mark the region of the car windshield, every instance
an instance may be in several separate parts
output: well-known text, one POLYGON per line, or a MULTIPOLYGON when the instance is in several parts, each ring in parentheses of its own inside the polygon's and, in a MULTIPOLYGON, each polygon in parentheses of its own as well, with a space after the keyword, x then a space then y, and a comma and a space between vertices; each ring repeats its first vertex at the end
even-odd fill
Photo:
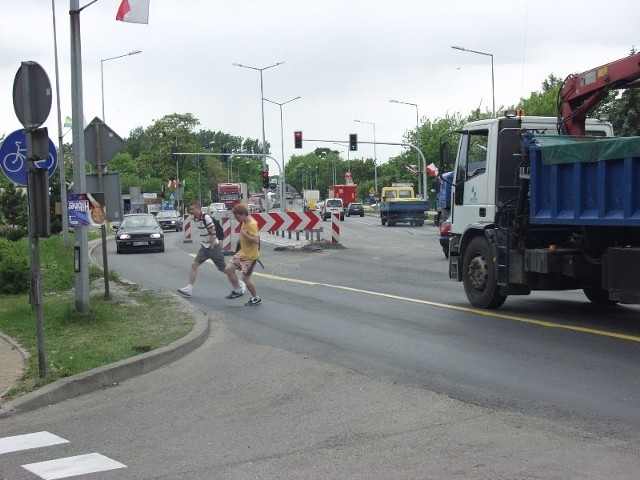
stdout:
POLYGON ((174 217, 174 213, 170 211, 162 211, 157 213, 156 218, 172 218, 174 217))
POLYGON ((145 216, 125 217, 120 226, 129 228, 134 227, 152 227, 158 225, 153 216, 143 215, 145 216))
POLYGON ((337 200, 327 200, 326 202, 326 206, 329 207, 340 207, 341 205, 341 200, 335 199, 337 200))

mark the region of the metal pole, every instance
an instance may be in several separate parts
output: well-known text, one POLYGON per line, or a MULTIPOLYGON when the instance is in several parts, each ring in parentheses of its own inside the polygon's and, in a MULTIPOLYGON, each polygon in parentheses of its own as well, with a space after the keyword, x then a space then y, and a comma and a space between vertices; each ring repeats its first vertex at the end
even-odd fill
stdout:
POLYGON ((141 50, 135 50, 125 54, 117 56, 104 59, 101 60, 101 86, 102 108, 102 119, 106 124, 105 114, 104 103, 104 83, 103 66, 104 62, 125 57, 142 53, 141 50))
POLYGON ((280 184, 281 188, 281 210, 286 212, 285 203, 285 189, 286 191, 285 166, 284 144, 283 137, 283 116, 282 107, 286 104, 294 101, 301 98, 301 96, 298 96, 282 103, 276 102, 266 98, 263 98, 263 100, 274 104, 279 106, 280 110, 281 136, 281 148, 282 170, 281 180, 280 184))
POLYGON ((55 1, 52 0, 53 33, 54 35, 54 52, 55 66, 56 88, 57 103, 58 117, 58 156, 60 172, 59 171, 61 206, 63 237, 63 243, 65 248, 69 246, 68 239, 68 229, 67 202, 66 180, 63 147, 62 118, 61 120, 59 69, 58 60, 57 38, 56 31, 55 8, 55 1))
MULTIPOLYGON (((260 87, 261 109, 262 135, 262 170, 265 171, 267 170, 266 158, 267 160, 266 145, 265 125, 264 118, 264 101, 263 80, 263 76, 262 72, 267 69, 275 67, 284 63, 285 62, 278 62, 278 63, 261 68, 254 67, 248 66, 242 64, 234 63, 231 65, 259 71, 260 75, 260 87)), ((266 200, 268 187, 262 189, 266 200)), ((268 212, 268 202, 265 201, 268 212)))
POLYGON ((451 46, 451 48, 456 50, 468 52, 480 55, 487 56, 491 57, 491 66, 492 88, 492 114, 495 119, 496 114, 495 111, 495 96, 494 73, 494 58, 493 54, 465 48, 460 46, 451 46))
MULTIPOLYGON (((72 119, 76 119, 72 124, 74 173, 74 192, 86 193, 85 148, 84 135, 82 121, 84 117, 83 110, 83 93, 81 47, 79 0, 70 0, 70 19, 71 81, 72 103, 72 119)), ((79 314, 88 314, 90 309, 89 298, 89 272, 88 239, 87 227, 81 226, 75 229, 74 257, 78 263, 75 276, 76 296, 76 309, 79 314)))

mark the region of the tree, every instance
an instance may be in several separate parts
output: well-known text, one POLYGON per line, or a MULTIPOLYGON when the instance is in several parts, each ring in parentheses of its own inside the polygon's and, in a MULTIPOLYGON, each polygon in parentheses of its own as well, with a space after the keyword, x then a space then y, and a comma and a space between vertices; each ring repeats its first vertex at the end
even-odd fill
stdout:
POLYGON ((27 195, 20 190, 16 189, 14 184, 12 182, 8 182, 7 186, 0 193, 0 210, 8 223, 14 226, 27 227, 27 195))
POLYGON ((558 108, 557 104, 558 98, 558 93, 563 83, 562 79, 551 73, 541 84, 541 91, 535 92, 531 92, 529 98, 521 98, 516 107, 518 109, 524 110, 525 114, 531 116, 548 116, 553 117, 557 116, 558 108))

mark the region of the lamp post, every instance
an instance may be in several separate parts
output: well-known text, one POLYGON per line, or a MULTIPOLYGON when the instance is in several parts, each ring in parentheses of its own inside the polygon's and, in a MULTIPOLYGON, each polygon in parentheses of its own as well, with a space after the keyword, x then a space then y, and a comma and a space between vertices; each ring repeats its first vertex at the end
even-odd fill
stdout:
POLYGON ((128 53, 121 55, 104 59, 101 60, 101 76, 102 110, 102 121, 106 123, 105 117, 104 100, 104 81, 103 68, 104 62, 125 57, 142 53, 142 50, 135 50, 128 53))
POLYGON ((283 119, 282 106, 286 104, 290 103, 301 98, 301 95, 281 103, 273 101, 264 97, 263 100, 268 102, 279 106, 280 112, 281 134, 281 147, 282 169, 282 177, 280 182, 281 186, 280 194, 281 198, 281 207, 282 211, 286 211, 284 199, 286 185, 285 178, 285 157, 284 152, 283 129, 283 119))
POLYGON ((494 58, 493 54, 474 50, 465 48, 460 46, 451 46, 452 49, 468 52, 491 57, 491 68, 492 90, 492 112, 494 118, 495 116, 495 95, 494 72, 494 58))
POLYGON ((373 125, 373 130, 374 152, 374 169, 375 185, 375 189, 376 195, 378 192, 378 188, 377 165, 376 142, 376 127, 374 122, 362 121, 357 119, 353 121, 355 122, 373 125))
MULTIPOLYGON (((266 141, 265 134, 264 111, 264 104, 263 81, 263 71, 280 65, 285 62, 279 62, 268 66, 260 68, 256 67, 243 65, 244 64, 234 63, 231 65, 235 66, 255 70, 260 73, 260 85, 261 91, 260 95, 261 101, 261 109, 262 131, 262 170, 265 171, 266 169, 266 141)), ((265 193, 265 199, 266 197, 266 191, 265 193)))
MULTIPOLYGON (((419 133, 419 122, 418 105, 414 103, 396 100, 390 100, 391 103, 403 104, 408 105, 414 106, 416 111, 416 147, 420 148, 419 133)), ((423 162, 422 175, 422 181, 424 189, 424 199, 426 200, 427 183, 426 162, 423 162)), ((419 185, 419 193, 422 193, 422 188, 420 185, 420 176, 418 181, 419 185)), ((420 158, 418 158, 417 163, 419 166, 420 162, 420 158)))

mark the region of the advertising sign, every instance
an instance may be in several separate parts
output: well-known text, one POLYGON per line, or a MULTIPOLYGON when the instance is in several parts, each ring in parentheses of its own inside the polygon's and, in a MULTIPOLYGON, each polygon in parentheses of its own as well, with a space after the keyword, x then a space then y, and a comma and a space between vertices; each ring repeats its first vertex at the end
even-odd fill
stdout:
POLYGON ((72 194, 68 195, 68 203, 67 207, 68 217, 68 223, 70 227, 98 226, 104 224, 106 220, 104 193, 80 193, 78 194, 72 194))

